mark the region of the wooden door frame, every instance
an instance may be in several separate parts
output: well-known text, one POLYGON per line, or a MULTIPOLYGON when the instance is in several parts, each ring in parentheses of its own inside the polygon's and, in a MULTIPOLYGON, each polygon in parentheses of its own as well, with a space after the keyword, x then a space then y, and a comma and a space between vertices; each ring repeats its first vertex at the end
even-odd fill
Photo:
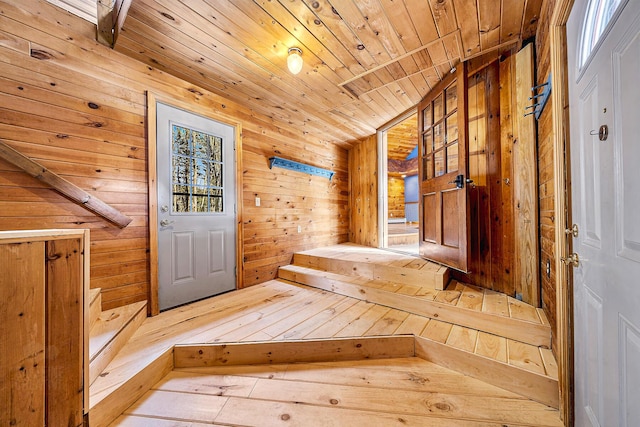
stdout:
POLYGON ((554 197, 555 233, 556 307, 556 320, 557 345, 556 354, 559 372, 560 412, 565 425, 574 425, 574 401, 573 308, 573 278, 571 269, 561 261, 571 252, 571 239, 566 236, 565 229, 570 228, 571 216, 571 205, 570 158, 569 109, 564 107, 569 105, 568 92, 568 74, 566 24, 575 0, 557 0, 549 23, 550 65, 553 78, 552 108, 554 170, 555 193, 554 197))
POLYGON ((236 229, 236 289, 243 288, 244 266, 243 262, 244 244, 242 219, 243 205, 242 192, 243 188, 242 135, 242 122, 225 115, 214 113, 203 105, 193 103, 169 96, 147 92, 147 140, 148 196, 148 215, 150 262, 150 287, 148 297, 149 314, 153 316, 159 314, 158 251, 157 181, 157 139, 156 135, 157 115, 156 103, 159 102, 197 114, 233 127, 235 136, 235 157, 236 209, 235 213, 236 229))
POLYGON ((376 132, 378 152, 378 163, 377 167, 378 173, 378 230, 378 248, 388 248, 388 147, 386 133, 389 129, 397 125, 407 119, 413 114, 417 114, 417 105, 406 110, 398 116, 379 127, 376 132))

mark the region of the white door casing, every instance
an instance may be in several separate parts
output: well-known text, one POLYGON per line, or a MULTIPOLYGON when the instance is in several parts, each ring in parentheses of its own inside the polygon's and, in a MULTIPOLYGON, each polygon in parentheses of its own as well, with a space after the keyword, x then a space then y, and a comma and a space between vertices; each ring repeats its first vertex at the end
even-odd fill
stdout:
POLYGON ((588 5, 586 0, 575 2, 567 26, 571 135, 572 218, 579 228, 579 235, 574 240, 574 251, 579 255, 580 265, 574 269, 574 337, 575 421, 577 426, 640 426, 640 113, 640 2, 633 0, 623 3, 584 67, 580 70, 577 55, 580 50, 580 37, 588 5), (599 132, 601 125, 608 125, 608 137, 601 142, 599 132))
POLYGON ((234 127, 158 102, 156 127, 157 139, 158 297, 160 310, 166 309, 235 289, 236 285, 236 206, 234 134, 234 127))

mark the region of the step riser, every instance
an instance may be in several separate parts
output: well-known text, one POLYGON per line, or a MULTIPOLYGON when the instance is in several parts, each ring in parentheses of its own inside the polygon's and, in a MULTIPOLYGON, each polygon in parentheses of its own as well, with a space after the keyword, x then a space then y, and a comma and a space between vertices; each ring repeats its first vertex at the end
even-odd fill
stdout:
POLYGON ((551 342, 550 328, 541 324, 536 324, 511 318, 499 317, 489 314, 405 295, 393 293, 369 287, 356 285, 322 276, 293 271, 283 266, 279 271, 279 277, 283 279, 329 291, 343 295, 395 308, 415 314, 474 329, 537 346, 550 348, 551 342))
POLYGON ((111 339, 101 348, 94 351, 91 357, 89 369, 89 378, 90 384, 94 382, 96 378, 100 375, 111 361, 123 347, 144 321, 146 317, 146 303, 140 305, 131 318, 125 323, 124 323, 111 339))
POLYGON ((472 377, 505 389, 557 409, 559 405, 558 381, 546 376, 527 371, 514 366, 503 363, 458 349, 421 337, 416 337, 416 356, 472 377))
POLYGON ((419 284, 424 287, 428 287, 438 290, 444 289, 449 279, 448 269, 444 268, 434 271, 424 271, 415 269, 391 266, 379 264, 328 258, 296 253, 294 255, 293 264, 306 267, 318 269, 344 275, 364 277, 373 280, 383 280, 406 284, 419 284))
MULTIPOLYGON (((101 293, 98 289, 96 295, 91 299, 90 304, 90 311, 89 309, 90 317, 90 324, 89 331, 93 328, 97 321, 102 311, 101 293)), ((91 290, 94 292, 96 290, 91 290)))

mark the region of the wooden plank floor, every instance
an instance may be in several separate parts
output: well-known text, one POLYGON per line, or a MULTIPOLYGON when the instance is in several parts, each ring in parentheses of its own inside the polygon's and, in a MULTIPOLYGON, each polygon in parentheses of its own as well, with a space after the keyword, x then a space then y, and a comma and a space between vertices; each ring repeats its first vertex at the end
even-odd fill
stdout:
MULTIPOLYGON (((260 341, 400 334, 413 334, 422 336, 536 372, 557 377, 553 355, 547 350, 471 330, 333 293, 277 280, 273 280, 264 284, 233 292, 172 310, 146 320, 127 344, 90 387, 90 406, 93 407, 175 344, 260 341)), ((123 425, 163 425, 159 424, 134 424, 139 421, 132 416, 123 421, 123 425)), ((286 402, 278 403, 289 412, 296 406, 286 402)), ((557 416, 557 411, 550 411, 557 416)))
POLYGON ((415 357, 407 358, 333 362, 194 368, 181 368, 169 373, 141 398, 125 411, 112 425, 138 427, 161 426, 247 425, 256 426, 409 426, 502 426, 506 425, 533 426, 561 426, 557 411, 507 391, 415 357))

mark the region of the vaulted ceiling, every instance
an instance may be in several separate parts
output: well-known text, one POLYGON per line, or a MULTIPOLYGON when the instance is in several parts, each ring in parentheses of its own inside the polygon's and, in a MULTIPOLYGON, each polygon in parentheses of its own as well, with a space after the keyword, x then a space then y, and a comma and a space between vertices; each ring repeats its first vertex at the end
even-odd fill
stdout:
POLYGON ((346 146, 355 139, 373 134, 377 128, 414 106, 445 75, 461 61, 515 46, 534 34, 542 0, 235 0, 132 0, 125 20, 114 46, 116 50, 213 92, 243 104, 257 112, 288 123, 302 130, 346 146), (301 74, 291 75, 286 66, 289 47, 300 47, 304 64, 301 74))

